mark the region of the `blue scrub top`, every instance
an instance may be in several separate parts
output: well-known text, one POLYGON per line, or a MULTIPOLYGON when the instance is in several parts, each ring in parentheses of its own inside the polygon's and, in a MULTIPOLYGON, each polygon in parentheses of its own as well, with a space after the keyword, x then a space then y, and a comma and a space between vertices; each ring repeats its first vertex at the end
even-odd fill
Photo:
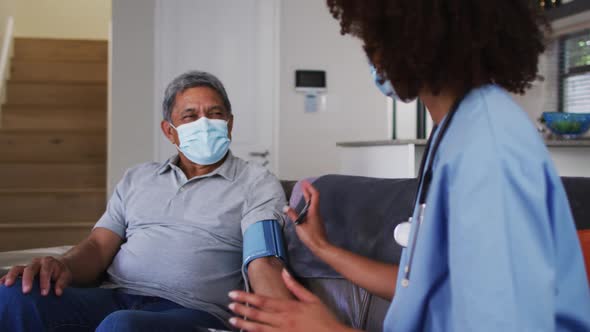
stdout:
MULTIPOLYGON (((425 217, 418 234, 408 288, 402 286, 403 270, 408 263, 409 249, 403 250, 395 294, 384 324, 384 331, 590 331, 590 292, 578 238, 564 188, 542 139, 525 113, 503 89, 492 84, 471 91, 462 102, 434 158, 432 183, 428 194, 425 217)), ((413 220, 418 220, 416 208, 413 220)), ((412 226, 411 239, 415 230, 412 226)))

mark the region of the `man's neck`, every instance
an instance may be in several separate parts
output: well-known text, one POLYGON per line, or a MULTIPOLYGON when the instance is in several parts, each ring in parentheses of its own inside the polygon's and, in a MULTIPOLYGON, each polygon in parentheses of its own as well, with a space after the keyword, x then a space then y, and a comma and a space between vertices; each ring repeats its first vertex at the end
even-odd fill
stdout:
POLYGON ((187 179, 191 179, 195 177, 206 175, 214 171, 222 165, 228 157, 229 151, 220 161, 214 164, 208 165, 199 165, 192 162, 181 153, 179 153, 179 161, 178 166, 184 173, 187 179))
POLYGON ((443 118, 449 113, 455 102, 458 97, 458 95, 447 90, 443 90, 437 95, 427 92, 420 93, 419 97, 424 104, 428 110, 433 121, 437 125, 439 125, 443 118))

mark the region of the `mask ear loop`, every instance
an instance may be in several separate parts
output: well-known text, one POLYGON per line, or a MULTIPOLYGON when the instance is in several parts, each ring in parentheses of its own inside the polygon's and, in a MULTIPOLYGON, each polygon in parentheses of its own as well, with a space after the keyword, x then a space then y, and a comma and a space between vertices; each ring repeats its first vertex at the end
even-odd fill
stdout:
MULTIPOLYGON (((178 133, 178 131, 177 127, 176 127, 171 123, 173 122, 168 122, 171 127, 178 133)), ((178 149, 176 150, 180 151, 179 146, 173 142, 170 142, 178 149)))

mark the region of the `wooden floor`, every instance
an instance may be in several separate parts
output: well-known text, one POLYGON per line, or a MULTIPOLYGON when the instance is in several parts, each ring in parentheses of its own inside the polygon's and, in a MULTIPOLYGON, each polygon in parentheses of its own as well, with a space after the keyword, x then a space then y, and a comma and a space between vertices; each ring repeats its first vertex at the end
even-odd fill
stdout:
POLYGON ((10 76, 6 88, 6 100, 0 118, 0 251, 74 244, 86 236, 105 209, 106 164, 107 78, 108 45, 106 41, 17 38, 14 44, 14 56, 11 62, 10 76))

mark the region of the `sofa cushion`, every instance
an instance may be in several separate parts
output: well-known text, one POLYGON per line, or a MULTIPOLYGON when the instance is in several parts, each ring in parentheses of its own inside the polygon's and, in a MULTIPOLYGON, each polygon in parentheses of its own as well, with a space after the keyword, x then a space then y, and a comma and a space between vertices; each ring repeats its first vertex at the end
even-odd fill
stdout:
MULTIPOLYGON (((338 319, 342 323, 353 328, 365 330, 367 315, 368 311, 367 308, 370 301, 373 296, 365 290, 342 278, 307 278, 300 281, 304 286, 321 299, 323 303, 327 305, 338 319)), ((388 308, 388 302, 385 307, 388 308)))
MULTIPOLYGON (((398 264, 401 254, 401 247, 393 240, 393 229, 399 223, 407 220, 411 213, 417 183, 416 179, 381 179, 351 176, 333 175, 328 175, 321 177, 314 181, 314 186, 321 192, 320 201, 320 212, 324 220, 327 235, 330 242, 338 246, 361 255, 385 262, 398 264)), ((313 255, 300 241, 296 234, 292 223, 286 223, 285 230, 285 237, 289 258, 289 264, 295 275, 307 278, 337 278, 341 277, 337 272, 313 255)), ((296 208, 301 209, 304 203, 301 198, 296 208)))
POLYGON ((561 177, 569 201, 577 230, 590 229, 590 178, 572 177, 561 177))
POLYGON ((298 205, 301 201, 303 197, 302 184, 303 181, 306 181, 310 183, 314 183, 317 178, 318 177, 309 177, 311 178, 306 178, 299 181, 293 186, 290 196, 289 200, 289 206, 296 207, 298 212, 299 211, 301 210, 302 206, 298 206, 298 205))
POLYGON ((280 182, 283 190, 284 190, 287 202, 288 201, 289 201, 291 197, 291 194, 295 185, 296 185, 297 181, 285 180, 281 180, 280 182))
POLYGON ((578 231, 578 235, 585 261, 587 275, 590 283, 590 178, 572 177, 562 177, 562 181, 569 201, 573 217, 578 231))
MULTIPOLYGON (((395 243, 392 235, 394 226, 408 217, 411 212, 416 184, 416 180, 395 180, 331 175, 318 178, 314 183, 321 193, 320 207, 329 239, 336 244, 347 249, 372 258, 397 264, 401 250, 395 243)), ((303 277, 302 282, 317 295, 333 310, 340 320, 351 326, 368 331, 381 331, 383 320, 389 305, 388 301, 369 294, 364 290, 344 279, 334 271, 315 258, 297 238, 292 223, 287 223, 285 234, 291 265, 296 275, 303 277)), ((562 178, 576 224, 580 240, 585 256, 586 266, 590 281, 590 178, 562 178)), ((304 203, 298 190, 294 190, 290 204, 300 210, 304 203)))

